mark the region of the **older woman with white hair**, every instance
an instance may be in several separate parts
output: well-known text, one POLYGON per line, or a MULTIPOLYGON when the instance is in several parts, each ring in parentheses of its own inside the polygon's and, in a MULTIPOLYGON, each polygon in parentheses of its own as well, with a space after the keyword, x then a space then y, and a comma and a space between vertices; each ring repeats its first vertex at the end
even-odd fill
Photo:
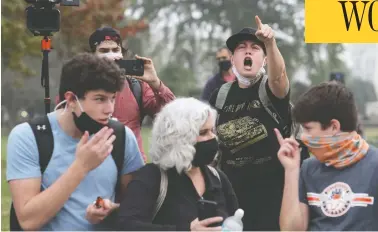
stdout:
POLYGON ((129 184, 119 210, 119 226, 121 230, 145 231, 149 230, 160 231, 176 230, 194 231, 221 230, 220 225, 225 218, 234 214, 238 207, 237 199, 229 181, 223 172, 208 165, 214 160, 218 150, 218 142, 213 132, 216 116, 216 111, 206 104, 193 98, 178 98, 165 106, 157 116, 153 125, 150 155, 152 163, 148 164, 135 173, 133 179, 129 184), (208 201, 213 204, 205 204, 203 200, 208 201))

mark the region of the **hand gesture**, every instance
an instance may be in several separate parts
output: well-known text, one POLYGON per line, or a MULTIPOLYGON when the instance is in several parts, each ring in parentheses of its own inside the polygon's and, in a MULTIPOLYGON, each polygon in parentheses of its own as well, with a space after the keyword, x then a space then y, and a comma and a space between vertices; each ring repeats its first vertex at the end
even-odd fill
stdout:
POLYGON ((259 17, 257 16, 255 16, 255 20, 258 28, 255 34, 258 39, 264 43, 266 43, 272 41, 274 38, 274 32, 271 27, 266 24, 262 24, 262 23, 259 17))
POLYGON ((89 222, 93 224, 97 224, 104 220, 112 211, 118 208, 119 208, 119 204, 114 203, 108 199, 103 199, 101 206, 98 208, 95 204, 91 204, 87 207, 86 211, 86 215, 85 217, 89 222))
POLYGON ((281 163, 284 167, 286 171, 295 170, 300 168, 300 151, 299 144, 293 137, 284 139, 281 134, 279 130, 275 129, 274 130, 276 135, 279 143, 280 144, 280 148, 278 152, 278 157, 281 163))
POLYGON ((149 85, 160 84, 160 80, 158 77, 152 61, 150 58, 141 57, 137 55, 135 55, 135 58, 139 60, 143 60, 144 62, 144 75, 142 76, 130 76, 132 77, 139 80, 143 81, 149 84, 149 85))
POLYGON ((89 172, 97 167, 106 159, 113 149, 113 141, 117 138, 113 134, 113 128, 104 127, 98 132, 89 140, 89 135, 87 130, 83 135, 80 141, 77 146, 76 151, 76 161, 83 167, 85 171, 89 172))

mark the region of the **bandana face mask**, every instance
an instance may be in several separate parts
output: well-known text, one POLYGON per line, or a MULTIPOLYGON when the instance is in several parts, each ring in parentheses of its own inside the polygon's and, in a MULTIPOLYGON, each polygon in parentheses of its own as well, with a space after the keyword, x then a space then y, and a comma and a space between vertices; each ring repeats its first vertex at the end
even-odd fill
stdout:
POLYGON ((328 166, 332 166, 336 168, 343 168, 351 165, 357 162, 363 158, 366 154, 369 148, 368 144, 360 135, 355 132, 343 132, 333 136, 313 136, 302 134, 298 137, 308 148, 311 153, 321 162, 328 166))

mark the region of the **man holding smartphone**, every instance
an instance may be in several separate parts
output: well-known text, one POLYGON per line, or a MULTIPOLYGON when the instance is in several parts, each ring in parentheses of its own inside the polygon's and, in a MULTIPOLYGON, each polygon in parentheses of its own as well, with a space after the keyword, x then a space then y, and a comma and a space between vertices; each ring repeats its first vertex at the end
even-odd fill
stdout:
MULTIPOLYGON (((142 146, 141 129, 141 123, 144 115, 154 116, 165 104, 173 100, 175 97, 169 88, 164 85, 158 77, 155 69, 152 60, 148 58, 142 57, 136 55, 135 58, 144 62, 144 71, 142 76, 137 76, 127 77, 128 79, 123 89, 116 97, 115 108, 113 116, 133 131, 137 139, 139 148, 146 163, 147 159, 142 146), (140 92, 141 100, 136 96, 134 86, 140 92), (137 105, 139 101, 141 105, 137 105)), ((110 27, 104 27, 96 30, 89 38, 90 51, 99 56, 115 60, 121 60, 128 50, 121 46, 122 40, 118 31, 110 27)), ((126 70, 126 74, 132 70, 126 70)))

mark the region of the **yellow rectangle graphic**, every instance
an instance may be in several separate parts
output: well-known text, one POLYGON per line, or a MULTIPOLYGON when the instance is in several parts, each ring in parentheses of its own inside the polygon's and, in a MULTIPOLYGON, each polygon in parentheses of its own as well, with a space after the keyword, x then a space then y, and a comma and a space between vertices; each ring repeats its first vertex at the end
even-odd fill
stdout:
POLYGON ((305 43, 378 43, 378 0, 353 1, 339 0, 305 0, 305 43))

